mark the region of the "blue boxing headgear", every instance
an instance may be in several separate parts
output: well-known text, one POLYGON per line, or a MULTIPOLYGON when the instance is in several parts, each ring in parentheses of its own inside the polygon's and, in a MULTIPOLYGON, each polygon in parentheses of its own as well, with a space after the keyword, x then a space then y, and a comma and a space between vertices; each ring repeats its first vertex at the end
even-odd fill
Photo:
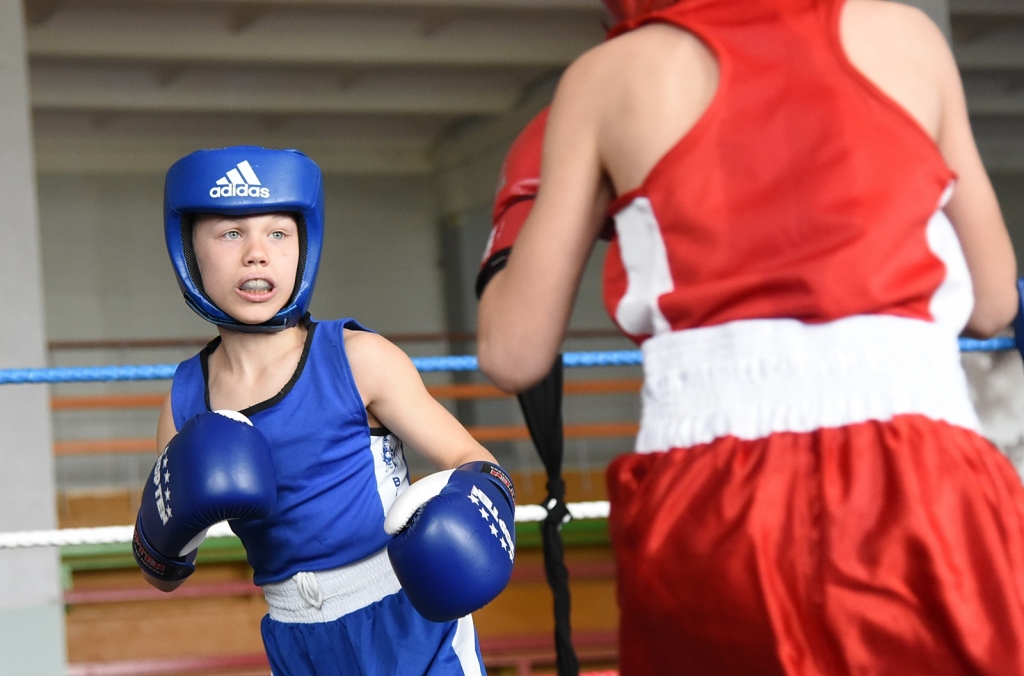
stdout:
POLYGON ((307 311, 314 287, 323 240, 323 188, 321 171, 315 162, 297 150, 276 150, 253 146, 237 146, 220 149, 196 151, 177 161, 168 171, 165 183, 165 239, 176 277, 189 307, 206 320, 232 330, 248 332, 272 332, 295 326, 307 311), (273 318, 259 325, 249 325, 238 321, 213 304, 204 291, 192 246, 192 226, 196 214, 216 214, 239 216, 280 212, 296 215, 300 240, 300 252, 295 288, 289 301, 273 318))

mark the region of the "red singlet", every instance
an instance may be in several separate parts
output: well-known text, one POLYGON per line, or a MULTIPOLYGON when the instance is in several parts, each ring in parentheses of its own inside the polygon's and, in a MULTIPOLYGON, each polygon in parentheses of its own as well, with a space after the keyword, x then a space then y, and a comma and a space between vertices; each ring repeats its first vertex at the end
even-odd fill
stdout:
POLYGON ((715 54, 721 71, 718 92, 701 120, 655 167, 643 184, 611 205, 617 233, 606 260, 605 299, 611 316, 644 350, 645 383, 638 453, 615 460, 608 473, 622 612, 622 674, 786 674, 793 675, 1024 674, 1024 492, 1011 465, 979 435, 956 345, 974 303, 969 275, 955 231, 941 209, 955 179, 931 138, 908 114, 855 69, 840 46, 839 15, 844 0, 683 0, 671 8, 622 24, 615 34, 652 22, 671 23, 698 36, 715 54))

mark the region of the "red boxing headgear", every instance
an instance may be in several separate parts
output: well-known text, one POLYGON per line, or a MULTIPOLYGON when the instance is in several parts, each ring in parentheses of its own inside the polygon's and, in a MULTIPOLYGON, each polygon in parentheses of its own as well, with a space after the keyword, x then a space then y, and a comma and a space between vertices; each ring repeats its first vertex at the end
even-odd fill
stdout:
POLYGON ((603 0, 604 4, 614 18, 617 23, 638 17, 648 13, 660 10, 670 6, 682 0, 603 0))

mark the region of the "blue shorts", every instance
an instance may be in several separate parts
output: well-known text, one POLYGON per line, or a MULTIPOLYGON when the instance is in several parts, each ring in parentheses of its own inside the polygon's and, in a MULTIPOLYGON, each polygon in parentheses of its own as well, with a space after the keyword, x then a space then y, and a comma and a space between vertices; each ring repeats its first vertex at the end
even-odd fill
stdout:
POLYGON ((273 676, 486 676, 471 616, 450 623, 434 623, 420 616, 410 604, 404 590, 328 623, 284 623, 265 616, 260 627, 273 676))
POLYGON ((384 551, 363 561, 344 568, 318 573, 300 573, 288 581, 263 586, 271 612, 262 621, 261 632, 273 676, 486 676, 471 616, 452 622, 436 623, 423 618, 413 607, 395 577, 384 551))

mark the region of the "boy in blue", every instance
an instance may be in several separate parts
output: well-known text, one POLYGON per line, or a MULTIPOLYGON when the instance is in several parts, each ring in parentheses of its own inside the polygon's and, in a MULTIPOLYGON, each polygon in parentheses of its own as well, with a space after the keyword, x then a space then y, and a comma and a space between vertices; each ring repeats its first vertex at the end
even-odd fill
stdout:
POLYGON ((492 599, 508 581, 514 556, 514 491, 507 475, 455 419, 427 393, 413 364, 399 348, 350 319, 318 322, 306 314, 319 261, 323 229, 323 199, 320 169, 302 153, 249 147, 194 152, 170 168, 165 187, 165 236, 178 281, 189 307, 218 326, 219 337, 178 368, 158 424, 159 457, 143 495, 132 548, 145 578, 160 590, 173 591, 194 569, 195 552, 210 525, 226 519, 242 541, 270 610, 261 627, 273 673, 278 676, 359 674, 452 675, 478 676, 484 673, 470 613, 492 599), (410 444, 443 470, 410 487, 402 440, 410 444))

